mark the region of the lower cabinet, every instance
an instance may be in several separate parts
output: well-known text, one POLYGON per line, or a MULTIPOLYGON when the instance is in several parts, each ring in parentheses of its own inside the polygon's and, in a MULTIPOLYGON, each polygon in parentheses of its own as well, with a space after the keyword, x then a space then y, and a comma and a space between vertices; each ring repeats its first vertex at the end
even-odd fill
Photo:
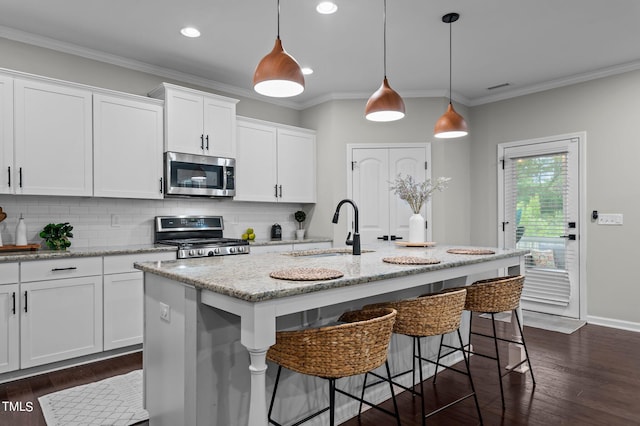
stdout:
POLYGON ((18 300, 19 290, 17 282, 16 284, 10 284, 0 285, 0 373, 3 373, 19 369, 19 339, 18 300))
POLYGON ((103 351, 102 333, 102 275, 25 283, 20 284, 21 303, 20 350, 21 355, 20 365, 22 369, 103 351))

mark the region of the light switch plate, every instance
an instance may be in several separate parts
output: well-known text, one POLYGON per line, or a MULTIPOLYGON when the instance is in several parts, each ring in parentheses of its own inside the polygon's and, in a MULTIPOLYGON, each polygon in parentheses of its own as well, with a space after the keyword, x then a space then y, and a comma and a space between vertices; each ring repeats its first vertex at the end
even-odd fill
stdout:
POLYGON ((598 222, 596 222, 600 225, 623 225, 623 214, 599 214, 598 217, 598 222))
POLYGON ((160 302, 159 301, 160 309, 160 319, 166 321, 166 322, 170 322, 171 318, 171 310, 170 306, 164 303, 160 302))

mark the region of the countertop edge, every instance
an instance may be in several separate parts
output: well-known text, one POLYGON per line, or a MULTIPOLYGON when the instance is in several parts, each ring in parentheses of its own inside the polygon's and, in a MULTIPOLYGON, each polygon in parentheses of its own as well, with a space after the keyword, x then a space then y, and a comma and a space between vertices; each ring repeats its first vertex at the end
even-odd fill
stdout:
POLYGON ((18 252, 9 252, 0 254, 0 263, 16 262, 53 259, 81 257, 90 257, 120 255, 128 255, 159 252, 175 252, 177 248, 169 246, 144 245, 140 246, 96 247, 78 248, 62 251, 45 250, 18 252))

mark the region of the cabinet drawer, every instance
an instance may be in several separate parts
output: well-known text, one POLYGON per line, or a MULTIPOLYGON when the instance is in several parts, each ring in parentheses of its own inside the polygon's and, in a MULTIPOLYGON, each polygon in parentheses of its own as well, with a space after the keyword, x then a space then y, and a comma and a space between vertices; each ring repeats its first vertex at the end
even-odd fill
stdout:
POLYGON ((18 267, 18 263, 7 263, 5 264, 0 264, 0 284, 9 284, 18 282, 18 273, 19 269, 18 267))
POLYGON ((175 251, 169 252, 154 252, 131 255, 126 255, 104 256, 104 274, 124 273, 133 272, 141 272, 134 268, 132 263, 150 261, 171 260, 175 260, 177 255, 175 251))
POLYGON ((88 257, 86 258, 75 258, 48 260, 25 262, 21 262, 20 266, 21 276, 21 282, 26 282, 68 278, 98 275, 102 274, 102 257, 88 257))

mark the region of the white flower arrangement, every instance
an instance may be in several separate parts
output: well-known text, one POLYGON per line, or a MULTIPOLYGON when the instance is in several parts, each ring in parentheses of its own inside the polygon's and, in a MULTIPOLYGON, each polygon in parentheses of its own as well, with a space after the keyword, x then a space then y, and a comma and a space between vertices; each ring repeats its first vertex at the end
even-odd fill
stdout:
POLYGON ((394 182, 391 183, 390 189, 403 200, 408 203, 414 214, 419 214, 424 204, 431 196, 434 191, 441 191, 447 187, 447 183, 452 179, 447 177, 438 177, 433 184, 430 178, 422 182, 416 182, 412 176, 408 175, 404 178, 399 173, 394 182))

